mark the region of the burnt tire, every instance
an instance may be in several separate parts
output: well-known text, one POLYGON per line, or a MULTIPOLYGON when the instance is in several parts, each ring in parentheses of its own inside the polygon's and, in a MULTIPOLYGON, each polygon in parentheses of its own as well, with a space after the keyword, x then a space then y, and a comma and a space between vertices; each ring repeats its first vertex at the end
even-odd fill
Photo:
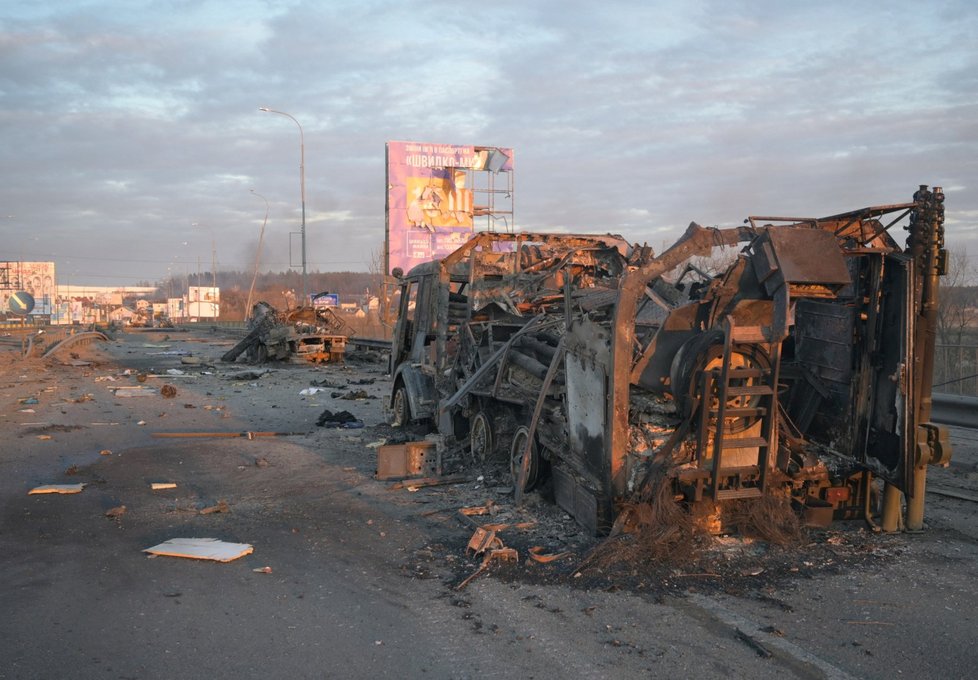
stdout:
POLYGON ((472 418, 469 425, 470 451, 473 460, 477 462, 484 462, 492 457, 495 444, 491 419, 485 411, 479 410, 472 418))
POLYGON ((405 427, 410 421, 411 415, 407 389, 403 383, 398 383, 395 388, 391 398, 389 418, 389 424, 394 427, 405 427))
MULTIPOLYGON (((530 434, 528 426, 522 425, 517 428, 513 435, 510 451, 510 470, 513 480, 514 488, 519 485, 521 468, 523 463, 523 457, 530 434)), ((540 468, 540 459, 535 440, 531 445, 529 450, 530 460, 522 490, 524 492, 532 490, 539 480, 540 468)))

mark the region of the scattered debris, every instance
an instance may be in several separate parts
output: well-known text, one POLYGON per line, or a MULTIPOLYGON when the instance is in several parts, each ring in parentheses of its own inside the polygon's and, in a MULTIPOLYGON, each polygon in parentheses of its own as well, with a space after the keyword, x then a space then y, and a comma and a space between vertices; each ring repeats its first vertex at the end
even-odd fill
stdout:
POLYGON ((237 371, 237 372, 224 375, 225 379, 235 381, 239 381, 258 380, 263 376, 272 372, 270 369, 255 369, 251 370, 237 371))
MULTIPOLYGON (((478 576, 488 570, 492 562, 497 561, 507 561, 518 562, 518 553, 515 549, 508 547, 504 547, 499 539, 492 534, 492 545, 499 545, 495 547, 486 548, 484 558, 479 568, 472 574, 455 587, 456 591, 462 590, 473 580, 478 576)), ((470 539, 470 546, 472 542, 470 539)))
POLYGON ((331 392, 330 397, 335 399, 352 400, 375 399, 378 397, 369 394, 364 390, 352 390, 347 392, 331 392))
POLYGON ((176 388, 168 384, 164 384, 160 389, 160 394, 165 398, 172 398, 176 396, 177 392, 176 388))
POLYGON ((567 551, 559 553, 549 554, 544 554, 545 548, 541 546, 533 546, 528 551, 529 558, 536 562, 544 564, 556 561, 572 555, 573 553, 567 551))
POLYGON ((76 484, 51 484, 39 486, 32 489, 28 492, 28 495, 39 494, 71 494, 80 493, 87 484, 85 483, 78 483, 76 484))
POLYGON ((155 438, 245 438, 249 440, 260 438, 283 436, 293 436, 307 434, 299 432, 258 432, 247 431, 243 432, 154 432, 151 436, 155 438))
POLYGON ((489 550, 496 549, 504 547, 502 541, 497 536, 495 531, 487 529, 483 527, 477 527, 470 538, 466 548, 467 554, 470 550, 473 555, 479 555, 484 553, 489 550))
POLYGON ((327 389, 320 387, 309 387, 301 390, 299 393, 300 396, 311 396, 316 394, 320 392, 325 392, 327 389))
POLYGON ((113 392, 116 397, 126 398, 145 397, 156 396, 158 393, 155 388, 143 386, 113 386, 108 388, 113 392))
POLYGON ((210 560, 222 562, 229 562, 253 552, 253 545, 247 544, 226 542, 213 538, 174 538, 142 551, 154 556, 167 556, 210 560))
POLYGON ((314 380, 310 381, 310 385, 315 387, 326 388, 340 389, 346 387, 346 385, 342 383, 337 383, 332 381, 328 379, 323 379, 318 381, 314 380))
POLYGON ((363 422, 358 419, 351 413, 345 410, 335 413, 326 408, 317 419, 317 426, 329 428, 360 429, 364 426, 363 422))
POLYGON ((427 441, 417 441, 393 445, 384 445, 377 448, 377 465, 376 478, 380 480, 388 480, 418 477, 438 477, 441 472, 441 462, 435 443, 427 441))
POLYGON ((74 464, 65 469, 64 474, 70 476, 78 474, 79 470, 77 465, 74 464))
POLYGON ((98 453, 103 456, 107 456, 112 454, 112 451, 108 449, 103 449, 98 453))
POLYGON ((37 439, 44 441, 50 440, 54 438, 50 435, 43 434, 41 435, 37 435, 37 439))
POLYGON ((261 468, 267 468, 270 464, 266 457, 260 457, 255 460, 255 466, 261 468))
POLYGON ((217 513, 225 513, 231 511, 228 504, 225 500, 221 500, 215 505, 198 510, 200 515, 207 515, 217 513))
POLYGON ((425 487, 465 483, 471 481, 470 477, 463 474, 440 477, 413 479, 395 482, 387 487, 388 490, 413 489, 417 489, 425 487))
POLYGON ((273 573, 272 567, 268 566, 264 566, 266 567, 256 568, 252 570, 252 571, 256 573, 260 573, 269 574, 273 573))
POLYGON ((161 490, 172 489, 177 488, 177 484, 172 482, 154 482, 150 484, 151 490, 161 490))
POLYGON ((124 504, 119 506, 115 507, 108 510, 104 513, 105 517, 110 518, 118 518, 127 513, 127 508, 124 504))

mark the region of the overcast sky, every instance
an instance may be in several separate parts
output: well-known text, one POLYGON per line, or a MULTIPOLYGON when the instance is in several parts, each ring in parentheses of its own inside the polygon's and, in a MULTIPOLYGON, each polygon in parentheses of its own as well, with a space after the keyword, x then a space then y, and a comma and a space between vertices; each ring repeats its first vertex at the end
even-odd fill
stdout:
POLYGON ((515 223, 517 230, 611 232, 660 249, 694 220, 705 225, 731 225, 750 214, 823 216, 867 205, 908 201, 919 183, 945 186, 948 246, 978 255, 978 8, 974 0, 883 2, 696 1, 668 2, 502 0, 490 3, 370 0, 262 1, 7 0, 0 9, 0 260, 55 260, 60 283, 133 284, 210 267, 213 245, 219 269, 251 270, 265 205, 252 188, 270 202, 262 269, 281 271, 289 267, 289 233, 299 230, 299 132, 291 119, 257 111, 261 105, 292 114, 304 127, 309 270, 365 270, 384 237, 384 148, 389 139, 511 147, 515 149, 515 223))

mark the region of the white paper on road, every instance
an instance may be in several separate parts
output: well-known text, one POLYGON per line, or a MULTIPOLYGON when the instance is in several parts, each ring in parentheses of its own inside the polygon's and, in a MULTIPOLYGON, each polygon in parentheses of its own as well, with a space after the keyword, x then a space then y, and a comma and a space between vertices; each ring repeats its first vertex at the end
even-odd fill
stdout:
POLYGON ((253 552, 253 545, 247 544, 226 542, 213 538, 174 538, 143 551, 155 555, 212 560, 222 562, 228 562, 253 552))

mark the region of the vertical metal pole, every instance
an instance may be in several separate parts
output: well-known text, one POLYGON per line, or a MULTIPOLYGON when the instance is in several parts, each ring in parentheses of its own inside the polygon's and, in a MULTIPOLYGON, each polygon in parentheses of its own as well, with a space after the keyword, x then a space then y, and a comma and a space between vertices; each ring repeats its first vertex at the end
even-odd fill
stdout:
POLYGON ((927 464, 916 466, 913 471, 913 495, 908 499, 906 513, 906 527, 908 531, 919 531, 923 530, 924 511, 926 487, 927 464))
POLYGON ((295 117, 288 113, 264 107, 259 107, 260 111, 273 113, 290 118, 298 126, 300 137, 300 186, 301 208, 301 228, 300 232, 301 238, 302 282, 302 298, 301 305, 306 306, 307 291, 308 287, 307 282, 306 237, 305 181, 304 178, 304 134, 302 126, 295 117))
POLYGON ((302 128, 296 120, 295 122, 299 128, 300 136, 300 183, 301 205, 301 250, 302 272, 302 294, 303 294, 301 306, 306 306, 307 302, 307 288, 308 290, 307 280, 306 221, 305 192, 304 167, 304 137, 302 128))
POLYGON ((900 530, 901 507, 902 493, 897 487, 887 482, 884 487, 881 527, 884 532, 894 532, 900 530))

